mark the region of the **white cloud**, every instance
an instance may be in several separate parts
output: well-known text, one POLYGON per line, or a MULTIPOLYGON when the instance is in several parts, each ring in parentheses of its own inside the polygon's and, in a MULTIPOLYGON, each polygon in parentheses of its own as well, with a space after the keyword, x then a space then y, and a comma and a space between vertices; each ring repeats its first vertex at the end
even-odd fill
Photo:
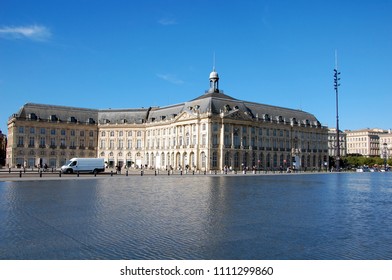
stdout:
POLYGON ((171 18, 163 18, 159 20, 158 23, 162 25, 173 25, 177 24, 176 20, 171 18))
POLYGON ((173 84, 179 85, 184 83, 184 81, 180 79, 175 75, 171 74, 156 74, 158 78, 159 78, 165 81, 169 82, 173 84))
POLYGON ((8 26, 0 27, 0 37, 8 39, 28 39, 36 41, 44 41, 48 40, 51 36, 51 32, 50 31, 47 27, 39 25, 32 25, 28 26, 8 26))

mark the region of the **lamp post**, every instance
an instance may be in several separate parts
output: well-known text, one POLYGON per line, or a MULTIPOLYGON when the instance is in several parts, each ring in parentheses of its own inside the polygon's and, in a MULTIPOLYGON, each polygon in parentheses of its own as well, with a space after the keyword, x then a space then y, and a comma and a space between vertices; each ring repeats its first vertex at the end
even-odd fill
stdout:
POLYGON ((336 147, 337 149, 336 156, 336 160, 335 164, 337 172, 341 171, 340 170, 340 137, 339 132, 340 134, 339 127, 339 122, 338 103, 338 89, 340 85, 339 81, 340 79, 339 77, 341 73, 339 71, 338 73, 337 60, 337 55, 335 52, 335 58, 336 62, 334 72, 334 87, 336 95, 336 137, 337 143, 336 147))

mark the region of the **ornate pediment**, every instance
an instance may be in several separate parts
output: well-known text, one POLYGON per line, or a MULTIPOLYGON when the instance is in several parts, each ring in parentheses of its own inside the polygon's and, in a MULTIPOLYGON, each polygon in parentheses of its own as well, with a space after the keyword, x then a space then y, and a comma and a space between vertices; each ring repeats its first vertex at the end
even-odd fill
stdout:
POLYGON ((240 111, 241 110, 237 110, 228 113, 224 115, 224 118, 227 118, 239 120, 252 120, 252 116, 250 115, 246 112, 240 111))
POLYGON ((177 116, 175 120, 178 121, 182 121, 187 120, 195 117, 187 112, 182 112, 181 114, 177 116))

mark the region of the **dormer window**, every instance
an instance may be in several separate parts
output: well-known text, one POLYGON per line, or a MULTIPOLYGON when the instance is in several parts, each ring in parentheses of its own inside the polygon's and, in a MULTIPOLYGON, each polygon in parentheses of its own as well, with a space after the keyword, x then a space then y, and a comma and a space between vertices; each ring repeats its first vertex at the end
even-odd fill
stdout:
POLYGON ((87 121, 88 124, 95 124, 95 120, 92 118, 88 118, 87 121))
POLYGON ((49 120, 53 122, 59 121, 58 120, 58 119, 56 115, 50 115, 49 120))
POLYGON ((291 121, 291 125, 295 125, 299 123, 297 121, 296 118, 292 118, 291 121))
POLYGON ((68 118, 68 122, 75 123, 77 122, 77 119, 74 117, 72 116, 68 118))
POLYGON ((38 119, 36 114, 35 113, 31 113, 28 115, 29 119, 33 120, 37 120, 38 119))

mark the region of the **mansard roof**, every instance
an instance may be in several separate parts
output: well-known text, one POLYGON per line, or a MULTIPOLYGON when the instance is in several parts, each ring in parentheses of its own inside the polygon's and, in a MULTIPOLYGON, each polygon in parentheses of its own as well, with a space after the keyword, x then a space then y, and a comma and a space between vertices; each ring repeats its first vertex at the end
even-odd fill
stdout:
POLYGON ((119 124, 123 123, 137 124, 141 124, 145 122, 148 116, 148 113, 151 108, 139 108, 137 109, 115 109, 99 110, 98 114, 99 124, 119 124))
POLYGON ((80 122, 95 123, 98 118, 98 110, 82 108, 63 106, 52 105, 31 103, 27 103, 22 106, 18 112, 11 117, 14 117, 35 120, 41 120, 73 122, 80 122))
POLYGON ((192 107, 199 106, 200 113, 209 112, 213 114, 227 113, 234 110, 244 113, 253 119, 266 119, 290 122, 293 120, 298 122, 307 121, 315 125, 320 125, 317 119, 314 115, 304 111, 269 105, 236 99, 220 92, 209 92, 197 98, 185 103, 185 107, 192 107))
POLYGON ((135 124, 150 123, 155 121, 170 120, 174 119, 184 112, 191 114, 199 113, 200 114, 209 114, 230 119, 242 119, 246 120, 284 123, 319 126, 321 125, 314 115, 304 111, 240 100, 225 94, 218 87, 219 76, 214 69, 210 76, 210 89, 200 96, 189 101, 164 107, 155 107, 132 109, 110 109, 98 110, 79 108, 28 103, 27 102, 15 116, 25 118, 48 119, 54 121, 62 121, 81 122, 105 124, 119 124, 124 123, 135 124))

